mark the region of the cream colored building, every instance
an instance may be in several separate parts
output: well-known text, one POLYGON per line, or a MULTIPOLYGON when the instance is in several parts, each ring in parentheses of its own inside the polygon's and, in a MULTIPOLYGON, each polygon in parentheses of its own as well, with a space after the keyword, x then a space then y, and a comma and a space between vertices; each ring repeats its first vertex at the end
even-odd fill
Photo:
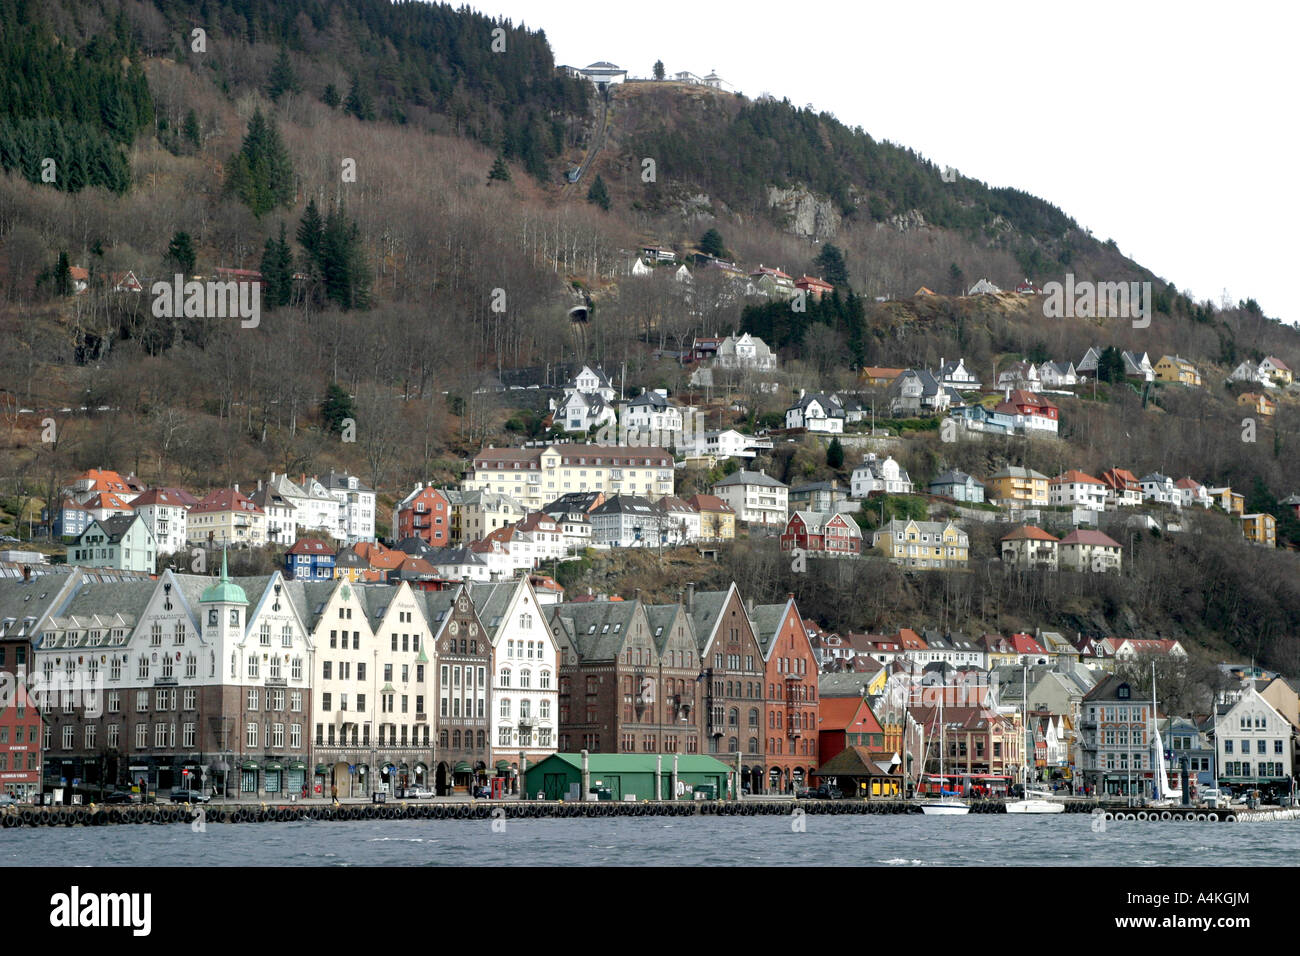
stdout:
POLYGON ((204 546, 243 545, 250 547, 261 547, 267 543, 267 513, 257 506, 235 486, 233 489, 217 489, 191 508, 187 516, 186 532, 190 543, 204 546))
POLYGON ((586 444, 557 444, 543 447, 484 449, 472 461, 462 486, 465 491, 487 491, 511 496, 529 511, 536 511, 567 492, 598 491, 608 494, 637 494, 654 501, 674 491, 674 458, 667 450, 655 447, 623 447, 586 444))
POLYGON ((872 546, 896 563, 910 568, 933 569, 964 567, 968 561, 969 541, 967 533, 952 522, 922 521, 893 519, 873 534, 872 546))

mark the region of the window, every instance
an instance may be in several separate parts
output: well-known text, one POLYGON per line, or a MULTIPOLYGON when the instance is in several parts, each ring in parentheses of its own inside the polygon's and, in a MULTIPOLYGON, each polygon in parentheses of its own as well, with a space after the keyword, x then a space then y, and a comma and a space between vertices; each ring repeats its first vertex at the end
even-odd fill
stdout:
POLYGON ((332 696, 329 692, 322 694, 322 711, 328 712, 332 710, 332 696))
POLYGON ((136 696, 136 709, 138 713, 148 711, 148 691, 137 691, 136 696))
POLYGON ((295 723, 290 726, 290 749, 296 750, 301 749, 302 743, 302 724, 295 723))
POLYGON ((332 678, 332 662, 328 661, 324 661, 322 665, 322 677, 327 680, 332 678))
POLYGON ((1224 739, 1224 754, 1234 754, 1234 741, 1230 739, 1224 739))
POLYGON ((257 723, 250 723, 246 725, 246 748, 255 749, 258 747, 259 736, 257 723))
POLYGON ((259 678, 259 660, 255 653, 248 659, 248 678, 259 678))
POLYGON ((300 658, 294 658, 292 662, 291 673, 292 679, 297 680, 302 680, 302 662, 300 658))
POLYGON ((511 714, 511 703, 509 698, 504 697, 500 699, 499 716, 502 718, 510 718, 511 714))

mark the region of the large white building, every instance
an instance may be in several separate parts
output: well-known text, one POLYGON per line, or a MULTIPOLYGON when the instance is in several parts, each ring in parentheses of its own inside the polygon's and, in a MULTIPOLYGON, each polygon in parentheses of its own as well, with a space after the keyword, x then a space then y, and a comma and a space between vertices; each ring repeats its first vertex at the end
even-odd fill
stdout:
POLYGON ((492 698, 490 741, 493 765, 499 768, 504 764, 518 771, 521 752, 530 765, 555 752, 558 741, 558 673, 557 646, 531 585, 525 577, 514 581, 470 586, 470 595, 493 648, 492 698))
POLYGON ((1236 702, 1230 705, 1217 705, 1215 724, 1216 763, 1220 780, 1236 789, 1268 787, 1288 794, 1292 775, 1292 726, 1252 685, 1242 692, 1236 702))
POLYGON ((861 464, 852 472, 850 484, 850 493, 853 498, 866 498, 871 492, 883 492, 887 494, 912 494, 913 485, 906 470, 890 456, 882 460, 873 452, 865 455, 861 464))
POLYGON ((150 573, 155 572, 158 553, 154 539, 145 522, 139 515, 130 514, 104 519, 95 519, 66 550, 67 564, 89 567, 110 568, 150 573))
POLYGON ((784 527, 788 519, 788 486, 766 474, 764 470, 754 472, 741 469, 726 477, 712 486, 712 493, 731 507, 738 521, 754 524, 772 525, 784 527))
POLYGON ((375 541, 376 492, 364 484, 356 476, 345 473, 330 472, 323 483, 327 492, 339 502, 339 521, 337 537, 350 545, 360 541, 375 541))
POLYGON ((490 446, 476 454, 467 471, 463 486, 466 491, 481 490, 511 495, 530 511, 541 510, 545 505, 568 492, 599 491, 608 494, 636 494, 655 500, 674 491, 674 461, 670 452, 658 447, 619 447, 588 444, 562 444, 496 449, 490 446))
POLYGON ((187 518, 188 508, 174 492, 160 488, 151 488, 133 500, 132 506, 153 536, 158 554, 172 554, 186 550, 187 542, 187 518))

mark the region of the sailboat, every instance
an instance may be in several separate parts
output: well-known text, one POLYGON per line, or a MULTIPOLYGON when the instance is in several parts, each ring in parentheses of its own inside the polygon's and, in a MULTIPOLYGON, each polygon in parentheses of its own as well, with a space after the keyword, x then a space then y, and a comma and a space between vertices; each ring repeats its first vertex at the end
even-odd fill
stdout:
POLYGON ((1152 718, 1154 754, 1154 766, 1157 768, 1153 774, 1155 791, 1153 805, 1171 805, 1182 802, 1182 789, 1172 789, 1169 781, 1162 740, 1159 733, 1156 705, 1155 668, 1153 661, 1152 670, 1152 718))
MULTIPOLYGON (((1022 799, 1006 803, 1006 812, 1020 814, 1051 814, 1064 812, 1065 808, 1063 803, 1050 799, 1050 793, 1045 790, 1030 790, 1028 780, 1028 762, 1031 754, 1025 753, 1022 760, 1022 799)), ((1027 664, 1022 666, 1022 702, 1021 709, 1023 729, 1027 731, 1027 664)))
POLYGON ((924 815, 961 815, 969 813, 970 807, 955 794, 950 795, 944 788, 944 742, 943 699, 945 695, 941 692, 939 704, 938 717, 940 734, 939 739, 939 759, 940 799, 936 801, 925 801, 921 806, 924 815))

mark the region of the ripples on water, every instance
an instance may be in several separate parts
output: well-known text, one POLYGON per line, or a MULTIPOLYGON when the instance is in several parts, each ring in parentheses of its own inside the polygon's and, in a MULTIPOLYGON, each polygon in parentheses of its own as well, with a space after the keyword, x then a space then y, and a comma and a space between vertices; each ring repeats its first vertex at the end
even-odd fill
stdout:
POLYGON ((863 865, 872 866, 992 865, 1216 866, 1240 864, 1246 827, 1252 865, 1287 865, 1300 849, 1300 821, 1247 824, 1108 823, 1106 832, 1094 832, 1092 817, 1074 814, 1039 818, 883 816, 805 816, 805 832, 793 832, 789 816, 623 819, 506 820, 504 832, 493 831, 493 821, 355 821, 343 823, 209 824, 205 833, 194 833, 188 825, 0 830, 0 866, 97 865, 440 866, 554 865, 631 866, 863 865))

